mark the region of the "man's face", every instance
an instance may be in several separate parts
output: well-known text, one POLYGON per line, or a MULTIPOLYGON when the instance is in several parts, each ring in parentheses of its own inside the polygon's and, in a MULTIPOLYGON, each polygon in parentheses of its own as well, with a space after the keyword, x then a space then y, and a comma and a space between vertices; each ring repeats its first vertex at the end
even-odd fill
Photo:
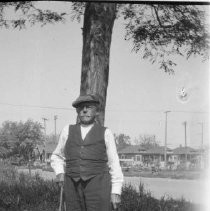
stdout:
POLYGON ((90 103, 86 102, 85 103, 81 103, 77 109, 78 116, 80 120, 81 124, 88 125, 94 123, 95 118, 98 113, 97 110, 97 105, 94 103, 88 102, 90 103))

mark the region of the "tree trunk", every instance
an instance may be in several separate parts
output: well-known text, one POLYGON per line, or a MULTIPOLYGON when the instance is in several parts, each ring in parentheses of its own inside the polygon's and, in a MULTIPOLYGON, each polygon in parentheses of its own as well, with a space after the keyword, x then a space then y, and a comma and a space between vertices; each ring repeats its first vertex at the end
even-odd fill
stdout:
POLYGON ((98 122, 102 125, 104 125, 105 113, 106 99, 108 83, 109 73, 109 63, 110 49, 112 33, 116 12, 116 3, 86 3, 85 13, 84 14, 83 37, 82 63, 80 94, 97 94, 101 102, 99 110, 100 112, 98 122))

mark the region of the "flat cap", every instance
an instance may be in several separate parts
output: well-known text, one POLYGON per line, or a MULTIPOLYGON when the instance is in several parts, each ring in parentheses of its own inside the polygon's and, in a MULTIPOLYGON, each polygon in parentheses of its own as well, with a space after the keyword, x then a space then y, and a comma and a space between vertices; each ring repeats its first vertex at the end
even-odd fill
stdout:
POLYGON ((86 94, 88 95, 80 95, 72 104, 72 106, 76 108, 79 107, 80 104, 86 102, 92 102, 98 104, 100 104, 99 98, 95 95, 91 94, 86 94))

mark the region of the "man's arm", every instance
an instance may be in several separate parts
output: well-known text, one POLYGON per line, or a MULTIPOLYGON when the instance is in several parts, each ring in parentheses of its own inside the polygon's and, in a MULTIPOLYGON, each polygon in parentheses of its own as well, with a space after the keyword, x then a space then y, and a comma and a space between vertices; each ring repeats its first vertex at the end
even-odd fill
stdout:
POLYGON ((64 127, 60 135, 57 147, 56 148, 52 154, 51 159, 51 166, 53 169, 56 175, 56 180, 59 182, 63 182, 64 180, 65 165, 65 161, 64 150, 65 146, 68 136, 68 134, 69 126, 65 126, 67 127, 64 127))
POLYGON ((120 164, 115 142, 114 137, 112 133, 109 129, 106 129, 105 134, 105 141, 107 153, 108 161, 108 165, 110 169, 111 178, 112 186, 111 195, 111 199, 114 209, 116 209, 118 205, 121 201, 121 198, 120 198, 123 181, 123 175, 122 170, 120 164))

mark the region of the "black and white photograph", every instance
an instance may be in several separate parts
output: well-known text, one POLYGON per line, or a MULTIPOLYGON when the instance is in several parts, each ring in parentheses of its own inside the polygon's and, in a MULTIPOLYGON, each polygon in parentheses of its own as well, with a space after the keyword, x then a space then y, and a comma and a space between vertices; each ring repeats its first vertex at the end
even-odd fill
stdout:
POLYGON ((210 78, 210 1, 131 1, 127 0, 117 1, 85 1, 0 1, 0 211, 210 211, 210 181, 210 142, 209 138, 210 78))

